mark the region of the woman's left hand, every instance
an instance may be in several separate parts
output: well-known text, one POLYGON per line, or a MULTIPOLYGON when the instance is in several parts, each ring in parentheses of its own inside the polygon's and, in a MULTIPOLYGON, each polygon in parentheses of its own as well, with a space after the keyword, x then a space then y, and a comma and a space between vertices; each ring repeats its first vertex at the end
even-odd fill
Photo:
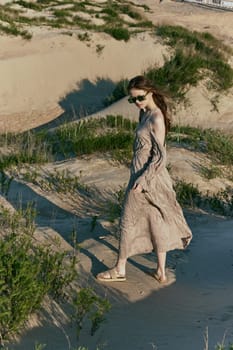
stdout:
POLYGON ((143 189, 141 185, 136 183, 133 188, 133 189, 136 193, 140 193, 144 190, 143 189))

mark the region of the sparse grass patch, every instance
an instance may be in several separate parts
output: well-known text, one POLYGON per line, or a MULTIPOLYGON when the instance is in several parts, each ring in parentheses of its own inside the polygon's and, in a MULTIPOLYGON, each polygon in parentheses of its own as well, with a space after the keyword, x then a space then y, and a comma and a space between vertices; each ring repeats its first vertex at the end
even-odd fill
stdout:
POLYGON ((17 22, 18 19, 21 18, 20 13, 18 10, 10 9, 6 6, 0 5, 0 21, 2 21, 2 23, 0 23, 0 32, 8 34, 8 35, 21 36, 25 39, 29 40, 33 36, 26 30, 22 29, 20 25, 17 22))
POLYGON ((15 1, 15 3, 25 8, 32 9, 36 11, 41 11, 43 7, 42 6, 39 2, 32 2, 21 0, 17 0, 19 1, 15 1))
POLYGON ((194 185, 190 183, 187 183, 183 181, 177 181, 174 186, 178 202, 183 206, 193 207, 197 206, 197 208, 200 204, 201 200, 201 194, 198 188, 194 185))
MULTIPOLYGON (((37 174, 36 178, 35 176, 31 177, 33 181, 32 183, 38 186, 44 191, 49 192, 53 192, 66 194, 71 193, 69 194, 74 194, 80 191, 85 192, 83 193, 89 194, 90 191, 87 185, 83 185, 78 176, 74 176, 67 170, 60 171, 56 170, 53 172, 47 173, 46 175, 42 177, 37 174)), ((26 181, 29 177, 28 176, 28 172, 23 177, 26 181)))
POLYGON ((191 59, 191 62, 185 76, 187 80, 191 79, 191 85, 196 84, 195 78, 193 83, 191 77, 193 74, 200 80, 199 72, 203 72, 201 78, 207 76, 211 73, 212 88, 219 90, 227 90, 233 86, 233 70, 227 62, 227 58, 229 54, 230 48, 227 47, 209 33, 200 33, 193 31, 189 31, 189 30, 179 26, 170 26, 165 25, 157 27, 156 34, 162 37, 167 44, 175 48, 176 52, 182 52, 187 61, 191 59))
MULTIPOLYGON (((196 86, 200 80, 207 77, 207 88, 216 90, 218 92, 227 90, 233 86, 233 70, 227 61, 231 49, 222 44, 219 40, 215 38, 209 33, 199 33, 190 31, 182 27, 176 26, 164 26, 157 27, 155 34, 160 36, 165 40, 165 44, 172 46, 173 50, 171 57, 165 58, 165 62, 162 67, 152 66, 146 69, 143 74, 149 78, 159 89, 175 99, 181 100, 185 99, 186 93, 191 86, 196 86)), ((127 79, 120 81, 116 86, 115 90, 123 92, 120 94, 113 94, 105 100, 109 103, 112 103, 127 95, 127 91, 122 89, 122 82, 127 79)), ((211 101, 214 110, 217 110, 218 99, 212 99, 211 101)), ((147 23, 149 28, 152 25, 147 23)), ((134 27, 134 24, 129 25, 134 27)))
POLYGON ((70 16, 70 13, 66 10, 57 9, 53 11, 53 15, 58 18, 67 18, 65 17, 70 16))
POLYGON ((84 154, 89 154, 97 152, 110 152, 117 159, 121 158, 121 153, 131 155, 135 127, 136 123, 126 119, 121 116, 112 116, 110 115, 105 118, 92 120, 84 120, 78 123, 66 124, 52 132, 28 132, 21 134, 12 134, 0 135, 0 147, 7 149, 7 152, 0 154, 0 170, 3 171, 13 166, 20 166, 24 164, 42 164, 54 159, 71 157, 84 154))
POLYGON ((99 152, 111 152, 112 156, 119 150, 132 149, 132 144, 134 136, 133 133, 135 123, 125 120, 120 116, 114 117, 108 115, 106 119, 100 119, 83 121, 79 123, 65 125, 57 129, 54 133, 47 135, 47 142, 51 145, 53 153, 61 156, 62 157, 71 157, 75 155, 88 154, 99 152))
POLYGON ((211 159, 219 164, 231 166, 233 165, 233 139, 232 135, 227 135, 217 130, 196 128, 187 126, 173 126, 171 132, 168 136, 168 141, 170 142, 175 141, 186 146, 189 146, 191 149, 200 151, 207 154, 211 159), (176 133, 174 138, 173 133, 176 133))
POLYGON ((190 86, 196 86, 201 76, 199 69, 202 65, 203 62, 201 57, 196 56, 192 55, 187 55, 181 50, 176 50, 175 54, 169 59, 166 59, 164 65, 160 68, 152 67, 146 70, 144 73, 157 87, 171 96, 175 98, 182 99, 184 98, 185 94, 190 86))
POLYGON ((9 26, 7 26, 0 24, 0 32, 7 33, 5 34, 16 36, 20 36, 27 40, 30 40, 32 38, 32 34, 25 30, 22 30, 18 28, 13 24, 9 24, 9 26))
POLYGON ((79 33, 77 36, 80 41, 90 41, 91 39, 90 34, 87 32, 83 33, 79 33))
POLYGON ((43 24, 49 27, 58 28, 63 28, 71 30, 76 29, 82 29, 88 31, 94 31, 107 33, 117 40, 129 40, 131 34, 128 29, 131 24, 121 18, 124 14, 135 20, 135 24, 138 28, 147 27, 149 22, 137 11, 137 7, 141 7, 144 11, 148 11, 148 7, 134 4, 126 0, 119 2, 115 0, 97 4, 93 1, 69 2, 64 1, 59 2, 55 2, 48 0, 39 0, 35 3, 29 2, 23 0, 16 1, 17 5, 21 6, 22 11, 13 9, 10 4, 4 5, 0 5, 0 19, 4 21, 3 17, 10 19, 8 29, 4 26, 0 26, 0 30, 13 35, 20 35, 26 38, 29 38, 29 33, 20 29, 20 24, 39 25, 43 24), (42 13, 42 16, 35 16, 34 18, 30 18, 26 13, 21 14, 25 8, 31 9, 38 13, 42 13), (101 25, 97 26, 91 20, 92 17, 100 18, 105 22, 101 25), (43 16, 43 11, 51 11, 54 17, 55 18, 43 16), (61 8, 57 8, 57 5, 66 5, 69 4, 72 6, 61 8), (82 13, 90 15, 90 19, 87 19, 82 16, 82 13), (95 10, 97 6, 99 10, 95 10))
POLYGON ((19 332, 22 328, 29 315, 40 308, 45 295, 49 294, 58 299, 65 296, 64 291, 74 278, 76 260, 75 255, 68 259, 65 253, 54 252, 49 246, 40 246, 35 244, 33 236, 35 225, 33 225, 34 212, 21 210, 12 214, 7 210, 2 208, 0 216, 0 230, 3 235, 0 242, 0 292, 1 296, 0 303, 0 341, 1 345, 11 338, 13 334, 19 332), (30 221, 31 225, 27 226, 30 221))
POLYGON ((213 179, 217 177, 221 177, 222 175, 222 170, 217 167, 212 165, 208 167, 203 165, 200 168, 200 173, 204 178, 209 179, 207 180, 213 179))
POLYGON ((79 291, 73 300, 74 310, 72 317, 76 325, 77 337, 79 339, 80 331, 82 330, 83 324, 84 319, 88 317, 91 322, 91 336, 99 329, 101 323, 105 321, 105 314, 110 310, 111 306, 108 300, 100 297, 95 294, 91 288, 84 288, 79 291))
POLYGON ((6 134, 0 135, 0 147, 4 147, 8 150, 6 154, 0 154, 0 169, 3 170, 8 168, 12 166, 17 166, 21 164, 30 163, 28 164, 42 163, 46 162, 52 159, 49 144, 44 141, 42 134, 33 132, 26 132, 21 134, 6 134))
POLYGON ((113 103, 117 101, 126 96, 128 92, 127 91, 128 79, 122 79, 115 87, 111 95, 107 96, 104 101, 103 100, 105 106, 111 105, 113 103))
POLYGON ((165 39, 170 46, 175 47, 178 45, 185 46, 190 46, 206 55, 206 56, 213 55, 217 58, 223 58, 223 52, 230 53, 232 51, 229 46, 224 45, 221 41, 214 37, 211 33, 205 32, 201 32, 191 31, 186 28, 179 26, 162 25, 157 27, 156 34, 160 36, 165 39))
MULTIPOLYGON (((39 244, 35 237, 35 225, 36 211, 34 206, 29 203, 26 209, 22 209, 12 212, 2 206, 0 213, 0 232, 1 236, 0 245, 0 292, 1 296, 0 301, 0 347, 7 350, 7 347, 3 346, 17 333, 20 333, 31 313, 38 311, 41 308, 44 297, 48 295, 56 299, 57 303, 66 301, 70 303, 71 309, 71 320, 76 329, 78 337, 82 328, 83 321, 88 318, 91 323, 90 333, 93 335, 105 319, 105 314, 110 308, 110 304, 107 299, 99 296, 90 288, 82 288, 77 291, 77 285, 74 291, 70 286, 77 274, 76 267, 77 260, 76 255, 76 234, 74 230, 72 233, 72 240, 75 247, 69 252, 62 252, 60 246, 59 240, 54 239, 52 244, 39 244)), ((41 350, 46 346, 36 343, 34 349, 41 350)), ((68 346, 70 350, 70 343, 68 338, 68 346)))
POLYGON ((228 216, 233 216, 233 188, 228 188, 219 192, 215 194, 211 194, 208 192, 205 194, 201 193, 197 186, 193 185, 193 184, 182 181, 178 181, 174 184, 174 188, 176 192, 178 202, 180 203, 182 207, 190 207, 194 208, 196 207, 212 211, 221 215, 228 216))
POLYGON ((106 213, 108 218, 110 222, 113 222, 120 217, 123 206, 123 203, 125 195, 125 188, 122 187, 122 188, 115 193, 112 201, 108 201, 107 206, 107 211, 106 213))
POLYGON ((130 38, 130 33, 128 29, 127 28, 119 27, 113 27, 107 26, 109 27, 105 27, 104 32, 110 35, 117 40, 121 40, 128 41, 130 38))

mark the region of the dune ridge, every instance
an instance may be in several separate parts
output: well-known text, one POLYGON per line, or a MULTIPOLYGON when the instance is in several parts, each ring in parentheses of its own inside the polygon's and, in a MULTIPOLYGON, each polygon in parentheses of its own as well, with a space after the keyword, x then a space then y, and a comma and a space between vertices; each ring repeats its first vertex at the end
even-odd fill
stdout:
MULTIPOLYGON (((37 211, 35 238, 51 245, 53 239, 61 240, 61 250, 66 252, 72 249, 70 234, 75 228, 81 249, 77 252, 79 260, 76 283, 80 286, 92 286, 97 293, 111 300, 112 308, 106 319, 94 336, 90 336, 89 323, 85 323, 78 341, 70 317, 70 309, 68 304, 58 305, 54 300, 46 299, 42 310, 30 318, 22 334, 7 345, 9 350, 33 350, 36 342, 46 345, 45 350, 67 350, 81 345, 91 350, 101 349, 118 350, 156 349, 161 350, 198 350, 208 346, 212 349, 224 338, 225 344, 233 343, 232 274, 233 259, 232 246, 232 218, 213 211, 192 207, 184 209, 185 217, 193 232, 194 239, 187 251, 173 251, 168 254, 167 274, 170 282, 168 286, 161 286, 150 276, 156 265, 156 256, 152 254, 133 257, 127 264, 127 282, 108 285, 98 283, 94 278, 97 273, 114 265, 117 255, 119 217, 112 215, 111 211, 116 205, 116 195, 126 186, 129 176, 129 167, 113 159, 109 154, 96 153, 50 162, 44 165, 34 164, 21 164, 6 170, 6 174, 13 177, 8 194, 0 196, 0 205, 12 211, 26 207, 31 202, 35 203, 37 211), (81 189, 66 192, 58 191, 59 181, 50 181, 52 173, 80 180, 81 189), (207 329, 209 339, 207 345, 203 338, 207 329)), ((63 30, 40 27, 32 27, 33 35, 31 41, 0 35, 0 133, 19 132, 30 130, 52 130, 65 122, 104 117, 108 115, 121 115, 136 121, 139 111, 124 98, 104 109, 103 100, 113 89, 116 82, 123 78, 129 78, 140 73, 151 64, 164 65, 164 55, 169 55, 169 48, 158 39, 146 32, 140 33, 127 42, 117 41, 103 33, 93 33, 90 43, 77 40, 75 36, 63 35, 63 30), (102 52, 97 52, 97 45, 104 45, 102 52)), ((210 32, 232 48, 233 14, 201 8, 191 4, 170 1, 134 0, 135 4, 146 3, 152 10, 145 15, 155 24, 165 23, 183 26, 193 30, 210 32)), ((207 192, 212 195, 233 188, 233 178, 229 176, 232 166, 227 167, 213 162, 207 154, 176 143, 168 147, 168 166, 174 181, 183 181, 199 187, 202 194, 207 192), (212 178, 204 177, 200 170, 214 170, 221 170, 212 178)), ((233 89, 219 96, 209 91, 201 81, 196 87, 190 88, 187 94, 188 102, 177 105, 173 112, 173 124, 188 125, 197 127, 219 129, 231 135, 233 131, 233 89)), ((232 56, 228 63, 233 64, 232 56)))

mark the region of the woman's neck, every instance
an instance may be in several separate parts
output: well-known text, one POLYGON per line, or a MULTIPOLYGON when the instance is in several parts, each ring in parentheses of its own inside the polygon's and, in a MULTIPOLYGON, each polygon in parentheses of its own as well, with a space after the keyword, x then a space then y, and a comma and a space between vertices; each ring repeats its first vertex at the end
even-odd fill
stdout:
POLYGON ((155 104, 154 100, 151 100, 148 104, 146 108, 144 109, 147 111, 158 110, 158 106, 155 104))

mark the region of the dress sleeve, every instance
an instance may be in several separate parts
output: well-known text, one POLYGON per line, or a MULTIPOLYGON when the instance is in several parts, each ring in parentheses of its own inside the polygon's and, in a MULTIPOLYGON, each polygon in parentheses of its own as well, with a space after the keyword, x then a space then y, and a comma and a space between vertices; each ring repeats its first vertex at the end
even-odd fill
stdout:
POLYGON ((147 166, 140 177, 136 180, 136 183, 141 185, 144 191, 148 191, 149 193, 150 183, 154 176, 160 172, 160 170, 164 168, 166 164, 166 157, 165 146, 161 145, 161 144, 156 136, 155 132, 152 126, 151 126, 150 130, 151 144, 151 157, 147 165, 147 166))

